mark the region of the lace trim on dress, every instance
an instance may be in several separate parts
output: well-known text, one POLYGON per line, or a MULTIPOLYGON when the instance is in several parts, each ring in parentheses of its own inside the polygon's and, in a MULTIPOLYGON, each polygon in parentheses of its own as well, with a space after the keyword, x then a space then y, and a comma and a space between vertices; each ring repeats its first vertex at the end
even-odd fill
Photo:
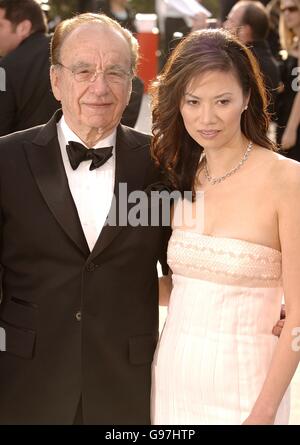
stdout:
POLYGON ((281 253, 277 250, 261 245, 238 239, 216 237, 175 229, 169 242, 168 253, 168 263, 173 272, 177 274, 200 279, 228 284, 244 285, 254 287, 277 287, 281 285, 282 268, 281 265, 281 253))

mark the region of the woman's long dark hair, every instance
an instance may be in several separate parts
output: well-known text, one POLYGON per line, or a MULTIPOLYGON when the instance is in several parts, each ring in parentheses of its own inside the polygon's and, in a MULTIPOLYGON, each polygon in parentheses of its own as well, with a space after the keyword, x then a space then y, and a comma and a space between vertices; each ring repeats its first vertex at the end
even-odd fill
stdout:
POLYGON ((189 190, 194 191, 195 180, 197 172, 199 159, 203 148, 190 136, 185 128, 180 111, 180 106, 188 84, 194 77, 209 71, 233 72, 241 85, 245 97, 250 96, 247 111, 242 113, 241 122, 241 130, 245 137, 256 144, 275 151, 276 146, 267 136, 270 120, 267 110, 268 102, 267 95, 257 62, 251 52, 230 33, 222 29, 194 31, 180 42, 170 57, 164 69, 151 87, 153 118, 153 139, 151 148, 152 156, 164 175, 166 183, 172 188, 182 191, 189 190))

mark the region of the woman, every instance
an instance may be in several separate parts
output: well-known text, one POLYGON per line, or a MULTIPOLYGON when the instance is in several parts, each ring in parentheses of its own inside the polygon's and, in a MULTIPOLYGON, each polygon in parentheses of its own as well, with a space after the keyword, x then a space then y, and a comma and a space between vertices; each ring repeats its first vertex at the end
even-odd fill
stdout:
POLYGON ((152 420, 153 424, 262 424, 287 423, 289 410, 288 387, 299 362, 300 354, 292 344, 296 327, 300 325, 300 266, 299 262, 300 240, 300 165, 275 153, 273 143, 267 138, 268 122, 266 95, 254 56, 234 37, 224 30, 205 30, 192 33, 178 45, 153 89, 153 107, 154 135, 152 152, 157 163, 165 174, 168 186, 181 191, 193 190, 195 198, 193 205, 195 211, 199 193, 204 200, 204 219, 202 232, 192 230, 183 222, 173 229, 168 249, 168 262, 173 274, 173 285, 166 322, 153 363, 152 420), (279 340, 270 333, 280 311, 283 289, 286 303, 286 321, 279 340))
POLYGON ((300 92, 299 94, 300 82, 296 80, 299 75, 300 59, 300 0, 281 0, 281 7, 280 22, 279 31, 282 48, 286 51, 286 56, 281 64, 282 70, 282 79, 284 86, 284 90, 279 100, 278 121, 278 139, 282 146, 285 155, 290 158, 300 161, 300 92))

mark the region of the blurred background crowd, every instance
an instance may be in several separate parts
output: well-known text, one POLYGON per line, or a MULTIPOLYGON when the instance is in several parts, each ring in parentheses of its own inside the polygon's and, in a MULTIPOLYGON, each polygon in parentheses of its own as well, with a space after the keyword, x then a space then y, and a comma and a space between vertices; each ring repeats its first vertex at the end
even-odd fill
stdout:
POLYGON ((240 40, 252 50, 258 61, 270 98, 269 111, 272 116, 271 133, 281 147, 284 155, 300 161, 300 102, 299 85, 300 47, 299 43, 300 31, 300 0, 219 0, 31 0, 0 0, 0 67, 6 76, 4 89, 3 78, 0 87, 0 136, 35 125, 45 123, 59 106, 52 96, 49 83, 49 39, 51 34, 59 22, 78 13, 89 12, 102 12, 115 19, 134 33, 139 40, 141 52, 139 70, 133 84, 133 91, 130 103, 124 114, 122 123, 132 127, 136 125, 141 107, 143 95, 147 92, 150 83, 163 67, 170 53, 181 39, 191 31, 206 28, 224 27, 237 34, 240 40))

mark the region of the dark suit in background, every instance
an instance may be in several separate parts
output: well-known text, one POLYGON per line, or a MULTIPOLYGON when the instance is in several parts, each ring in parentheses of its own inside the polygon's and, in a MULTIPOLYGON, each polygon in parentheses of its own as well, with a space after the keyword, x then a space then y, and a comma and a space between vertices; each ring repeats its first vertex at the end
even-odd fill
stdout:
POLYGON ((281 82, 281 76, 279 64, 272 54, 269 44, 267 40, 262 40, 251 42, 248 46, 252 51, 256 58, 259 64, 261 72, 263 76, 266 88, 268 92, 270 101, 269 107, 269 111, 272 116, 272 120, 275 121, 276 119, 276 105, 280 86, 281 82))
POLYGON ((229 13, 233 6, 236 4, 238 0, 220 0, 220 19, 222 23, 226 20, 229 13))
POLYGON ((50 38, 43 33, 38 32, 31 35, 20 44, 16 49, 0 60, 0 66, 5 70, 6 76, 6 91, 0 91, 0 136, 18 131, 47 122, 60 105, 55 99, 51 90, 49 75, 49 68, 50 64, 49 60, 50 54, 49 50, 50 38))
POLYGON ((140 77, 136 76, 132 80, 132 91, 129 102, 123 113, 121 121, 122 124, 133 128, 136 125, 139 115, 143 98, 144 90, 144 83, 140 77))

